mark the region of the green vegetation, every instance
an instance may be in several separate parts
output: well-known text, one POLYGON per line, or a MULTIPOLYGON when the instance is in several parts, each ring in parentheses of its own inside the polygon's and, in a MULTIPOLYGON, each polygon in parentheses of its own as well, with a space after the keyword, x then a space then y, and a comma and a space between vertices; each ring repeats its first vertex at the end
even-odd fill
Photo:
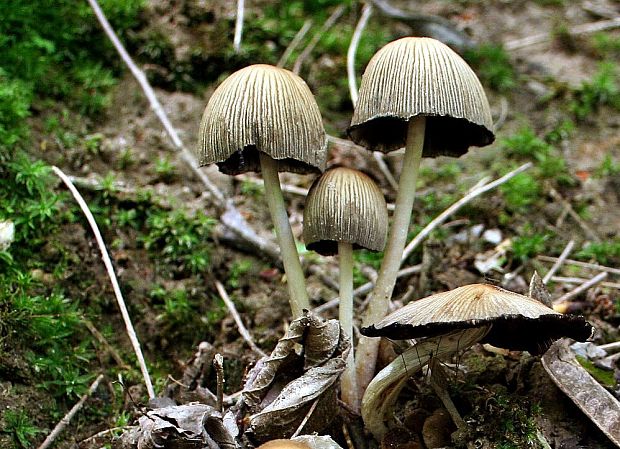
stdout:
POLYGON ((531 227, 527 226, 523 233, 515 237, 512 242, 512 251, 515 258, 523 262, 540 254, 545 254, 546 243, 551 236, 548 234, 533 233, 531 227))
POLYGON ((516 71, 507 52, 502 46, 494 44, 483 44, 474 49, 467 51, 464 55, 465 60, 471 65, 483 84, 499 92, 508 92, 516 86, 518 82, 516 71))
POLYGON ((0 432, 9 434, 13 436, 17 444, 22 448, 29 448, 32 446, 30 440, 43 431, 34 425, 33 425, 32 420, 28 417, 27 412, 22 410, 18 411, 11 410, 7 410, 4 415, 5 428, 0 431, 0 432))
POLYGON ((615 238, 617 239, 606 241, 589 243, 576 254, 577 257, 586 260, 593 260, 604 265, 616 265, 620 263, 620 238, 615 238))
POLYGON ((594 363, 586 358, 581 356, 575 356, 580 365, 601 384, 611 389, 615 388, 617 382, 614 376, 614 370, 607 370, 596 367, 594 363))
POLYGON ((575 116, 577 120, 584 120, 597 111, 602 106, 606 105, 620 111, 620 79, 617 65, 611 62, 604 62, 599 65, 598 70, 591 80, 583 82, 573 93, 573 98, 569 105, 569 109, 575 116))

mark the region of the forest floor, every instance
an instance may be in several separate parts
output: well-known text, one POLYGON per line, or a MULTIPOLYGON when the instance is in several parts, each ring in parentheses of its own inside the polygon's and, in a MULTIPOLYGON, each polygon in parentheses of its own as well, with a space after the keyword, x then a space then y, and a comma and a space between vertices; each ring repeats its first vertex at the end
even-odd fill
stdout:
MULTIPOLYGON (((486 175, 494 179, 531 160, 534 166, 496 189, 479 196, 455 213, 413 252, 403 266, 422 265, 418 273, 399 279, 393 297, 396 304, 469 283, 488 282, 525 294, 534 271, 544 275, 571 239, 576 243, 570 259, 619 268, 620 256, 620 29, 571 34, 573 27, 620 16, 619 4, 609 1, 541 1, 425 1, 416 12, 444 17, 478 44, 465 55, 485 86, 497 127, 495 143, 457 158, 423 159, 410 233, 412 237, 486 175), (516 48, 519 39, 543 33, 549 36, 538 43, 516 48)), ((207 341, 224 357, 226 395, 241 390, 244 375, 258 357, 247 347, 214 285, 222 282, 257 345, 268 354, 292 320, 283 273, 272 260, 221 236, 216 207, 170 141, 136 81, 127 71, 110 91, 111 104, 101 113, 88 119, 61 104, 32 113, 30 155, 71 174, 99 222, 159 395, 165 395, 182 375, 200 342, 207 341)), ((71 374, 46 378, 28 359, 25 341, 1 352, 0 410, 12 412, 0 434, 0 447, 35 447, 101 371, 105 380, 57 441, 56 447, 92 449, 109 446, 112 433, 89 439, 99 431, 133 425, 147 399, 100 254, 89 228, 68 194, 59 208, 62 219, 38 250, 30 275, 39 282, 31 294, 47 298, 60 294, 82 328, 65 337, 76 361, 71 374), (103 335, 95 338, 91 325, 103 335)), ((166 113, 188 149, 196 148, 200 116, 215 86, 235 69, 252 62, 275 63, 305 19, 315 18, 309 36, 313 35, 338 2, 292 2, 276 7, 267 1, 247 2, 241 56, 232 56, 233 2, 149 1, 128 46, 146 72, 166 113)), ((465 368, 451 386, 457 406, 473 428, 466 440, 484 448, 542 447, 535 435, 539 429, 552 448, 610 448, 615 446, 550 380, 538 358, 518 351, 499 355, 477 345, 459 361, 465 368)), ((346 49, 361 8, 353 1, 303 64, 300 73, 317 97, 328 133, 344 140, 352 112, 346 77, 346 49)), ((584 315, 596 327, 595 344, 620 341, 620 279, 611 271, 605 280, 572 299, 570 310, 584 315)), ((272 231, 259 175, 227 177, 212 166, 201 169, 229 197, 258 235, 272 240, 272 231)), ((358 79, 371 55, 386 42, 416 32, 408 22, 385 17, 375 10, 361 43, 356 64, 358 79)), ((337 140, 330 143, 328 166, 344 165, 364 171, 378 183, 390 204, 396 193, 371 154, 337 140)), ((325 278, 337 279, 337 260, 302 251, 306 274, 311 305, 318 306, 338 295, 325 278)), ((431 412, 441 405, 419 377, 401 394, 401 417, 406 423, 407 413, 431 412)), ((548 285, 555 299, 600 272, 567 261, 548 285)), ((379 267, 382 255, 361 251, 355 255, 355 286, 365 283, 379 267)), ((294 233, 301 241, 303 196, 291 193, 285 195, 294 233)), ((307 190, 314 177, 282 174, 282 183, 307 190)), ((391 172, 398 175, 401 154, 384 157, 391 172)), ((608 389, 619 398, 617 362, 608 389)), ((402 442, 384 442, 383 447, 415 447, 402 442)), ((336 308, 321 313, 324 318, 336 317, 336 308)), ((285 66, 291 68, 300 50, 295 51, 285 66)), ((362 298, 357 298, 356 318, 360 319, 362 298)), ((332 436, 344 446, 342 434, 334 430, 332 436)), ((65 189, 59 181, 53 186, 59 194, 65 189)), ((215 377, 207 385, 215 392, 215 377)))

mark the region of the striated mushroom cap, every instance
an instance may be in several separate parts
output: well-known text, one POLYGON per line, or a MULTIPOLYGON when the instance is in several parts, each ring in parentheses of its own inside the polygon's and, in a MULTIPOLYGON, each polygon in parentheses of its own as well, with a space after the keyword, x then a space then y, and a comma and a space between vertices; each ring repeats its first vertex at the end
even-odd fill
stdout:
POLYGON ((583 342, 592 335, 592 326, 581 316, 566 315, 560 314, 537 300, 492 285, 482 284, 471 284, 414 301, 390 314, 375 325, 360 329, 363 335, 374 337, 383 336, 395 340, 437 336, 456 330, 492 325, 490 330, 482 341, 503 348, 517 350, 527 350, 534 354, 543 352, 555 340, 562 337, 569 337, 583 342))
POLYGON ((359 97, 348 133, 353 141, 370 149, 387 153, 405 146, 408 119, 420 115, 426 116, 426 132, 423 153, 423 157, 434 157, 439 155, 460 156, 466 152, 470 146, 484 146, 494 142, 493 125, 489 104, 484 91, 475 73, 462 58, 445 44, 430 38, 406 37, 387 44, 374 55, 363 74, 359 92, 359 97))
POLYGON ((223 173, 234 174, 260 170, 258 151, 266 153, 278 161, 278 170, 300 173, 319 173, 324 170, 327 156, 327 140, 318 106, 306 83, 298 76, 287 70, 264 64, 258 64, 246 67, 232 74, 215 90, 204 111, 199 130, 199 165, 206 165, 215 162, 223 173))
POLYGON ((388 224, 387 206, 382 192, 370 177, 359 171, 343 167, 339 167, 327 171, 314 182, 308 194, 305 205, 303 235, 307 248, 324 255, 332 255, 338 253, 338 242, 347 242, 352 244, 354 248, 363 248, 375 251, 382 251, 386 243, 388 224))

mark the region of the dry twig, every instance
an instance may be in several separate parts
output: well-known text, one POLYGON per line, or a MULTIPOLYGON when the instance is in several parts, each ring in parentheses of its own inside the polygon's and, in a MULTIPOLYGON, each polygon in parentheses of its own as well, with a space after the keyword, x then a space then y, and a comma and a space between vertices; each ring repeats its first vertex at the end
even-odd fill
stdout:
POLYGON ((235 26, 235 30, 233 44, 235 53, 239 53, 241 44, 243 28, 244 16, 244 0, 237 0, 237 9, 235 26))
POLYGON ((295 74, 299 74, 302 66, 305 61, 310 55, 322 37, 336 22, 345 11, 345 5, 339 5, 332 13, 317 33, 315 33, 310 41, 296 60, 292 70, 295 74))
POLYGON ((124 62, 130 70, 142 89, 148 100, 150 105, 171 139, 175 149, 179 151, 183 160, 189 167, 193 173, 203 184, 211 195, 213 202, 223 213, 220 218, 223 225, 232 231, 235 236, 256 249, 258 253, 269 256, 273 259, 279 260, 279 252, 273 243, 261 238, 256 234, 234 206, 231 201, 226 199, 223 194, 199 168, 196 160, 191 152, 182 142, 158 100, 145 75, 136 65, 118 38, 96 0, 88 0, 97 18, 105 32, 124 62))
POLYGON ((532 163, 528 162, 494 181, 487 184, 477 185, 472 189, 463 197, 449 207, 429 223, 419 234, 414 237, 410 243, 406 246, 402 256, 401 263, 405 261, 413 251, 429 234, 463 206, 478 196, 486 192, 495 188, 508 181, 518 174, 532 167, 532 163))
POLYGON ((58 423, 39 447, 38 449, 46 449, 50 447, 61 432, 65 429, 77 412, 81 409, 88 398, 95 392, 104 376, 101 373, 90 386, 88 390, 80 399, 58 423))
MULTIPOLYGON (((564 262, 566 264, 577 266, 588 269, 605 272, 616 275, 620 275, 620 269, 605 266, 571 259, 565 259, 564 262)), ((540 255, 536 258, 542 261, 555 262, 559 259, 554 257, 548 256, 540 255)))
POLYGON ((218 292, 232 316, 237 326, 239 333, 253 351, 260 357, 266 357, 266 355, 255 343, 251 335, 243 323, 239 314, 234 304, 228 295, 224 287, 219 281, 215 281, 215 285, 218 292))
POLYGON ((112 347, 105 337, 95 326, 91 321, 86 318, 87 317, 82 316, 81 319, 84 324, 94 337, 105 349, 115 361, 119 367, 123 369, 127 369, 128 367, 114 347, 112 347))
POLYGON ((358 96, 357 80, 355 72, 355 55, 363 32, 372 13, 372 4, 367 2, 364 6, 359 20, 354 31, 347 53, 347 72, 348 82, 351 100, 354 108, 357 102, 358 96))
POLYGON ((311 19, 307 19, 291 41, 281 56, 277 64, 278 67, 284 67, 288 59, 298 46, 301 42, 311 27, 313 22, 311 19))
POLYGON ((557 201, 561 203, 567 211, 567 212, 578 224, 589 238, 597 242, 601 241, 600 237, 596 233, 579 215, 573 208, 571 204, 565 199, 552 187, 550 187, 549 192, 552 198, 557 201))
MULTIPOLYGON (((586 278, 576 277, 554 276, 551 279, 551 281, 560 283, 573 284, 583 284, 589 280, 586 278)), ((604 282, 600 282, 600 286, 603 287, 615 289, 620 289, 620 283, 608 282, 602 281, 604 282)))
MULTIPOLYGON (((615 28, 620 27, 620 17, 615 17, 613 19, 578 25, 569 29, 568 34, 572 36, 583 34, 588 34, 615 28)), ((524 38, 509 41, 504 44, 504 48, 507 50, 517 50, 529 46, 550 41, 553 37, 553 33, 541 33, 539 34, 531 35, 524 38)))
POLYGON ((221 354, 217 353, 214 357, 213 364, 215 368, 216 374, 216 381, 217 385, 216 390, 217 394, 216 395, 217 399, 216 406, 217 410, 221 413, 223 413, 224 395, 223 391, 224 389, 224 384, 225 380, 224 376, 223 357, 221 354))
POLYGON ((570 300, 588 289, 604 280, 608 276, 607 272, 601 272, 592 278, 583 283, 574 289, 566 293, 553 301, 553 304, 559 304, 570 300))
POLYGON ((144 358, 141 349, 140 344, 131 321, 113 266, 97 224, 85 201, 79 192, 71 182, 69 178, 57 167, 53 165, 52 169, 55 173, 64 183, 71 192, 85 216, 92 230, 101 253, 102 259, 111 282, 113 289, 125 326, 128 335, 137 358, 142 373, 150 400, 156 397, 144 358))
POLYGON ((570 240, 560 255, 551 268, 546 274, 542 280, 543 284, 547 284, 562 265, 572 250, 575 244, 574 240, 570 240))

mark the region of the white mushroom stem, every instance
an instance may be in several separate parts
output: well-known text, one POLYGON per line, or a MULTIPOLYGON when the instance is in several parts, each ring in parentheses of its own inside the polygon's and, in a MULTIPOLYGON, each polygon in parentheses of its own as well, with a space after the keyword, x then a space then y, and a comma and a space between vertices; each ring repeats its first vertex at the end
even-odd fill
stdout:
POLYGON ((375 376, 368 386, 362 399, 361 412, 366 428, 371 431, 377 440, 381 441, 388 429, 386 423, 391 417, 393 407, 408 378, 421 369, 432 357, 447 358, 460 350, 465 349, 479 341, 486 335, 490 327, 491 326, 454 331, 444 335, 427 339, 413 345, 396 358, 375 376))
POLYGON ((304 309, 310 309, 309 299, 307 294, 303 272, 285 206, 278 175, 277 163, 271 156, 259 151, 261 169, 264 182, 266 198, 275 229, 277 238, 280 248, 289 291, 289 299, 294 319, 301 317, 304 309))
MULTIPOLYGON (((418 171, 422 154, 425 134, 426 117, 422 116, 417 116, 409 120, 405 153, 399 181, 399 186, 393 218, 389 233, 388 240, 382 263, 375 287, 372 292, 368 308, 362 322, 363 327, 370 326, 383 318, 388 310, 389 300, 393 292, 404 248, 406 243, 413 205, 418 171)), ((358 354, 356 367, 358 384, 361 394, 369 383, 374 374, 380 339, 374 338, 362 337, 358 345, 358 354)))
POLYGON ((347 359, 346 367, 341 376, 341 399, 345 403, 353 410, 359 412, 359 395, 356 377, 354 352, 353 347, 353 260, 352 247, 351 243, 343 242, 338 242, 338 251, 340 268, 339 285, 340 300, 339 313, 339 320, 345 336, 349 340, 351 347, 347 359))

